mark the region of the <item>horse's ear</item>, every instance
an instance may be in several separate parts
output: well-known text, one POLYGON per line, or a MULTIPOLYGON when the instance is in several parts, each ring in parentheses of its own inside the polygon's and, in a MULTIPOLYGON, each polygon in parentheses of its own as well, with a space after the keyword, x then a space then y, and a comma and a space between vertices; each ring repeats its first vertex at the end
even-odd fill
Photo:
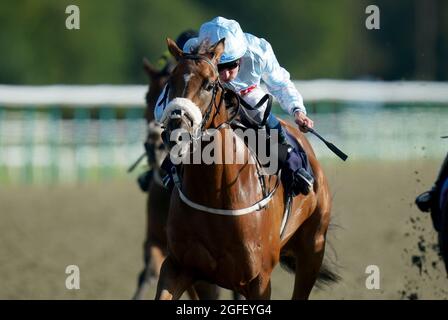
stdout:
POLYGON ((168 38, 167 37, 167 41, 168 49, 175 59, 178 60, 183 56, 183 52, 182 51, 172 39, 168 38))
POLYGON ((147 74, 150 78, 155 78, 159 72, 148 60, 145 56, 143 59, 143 67, 147 74))
POLYGON ((225 45, 224 46, 225 40, 225 37, 218 41, 218 42, 211 46, 209 51, 212 55, 212 61, 213 59, 215 63, 218 63, 219 60, 224 51, 225 45))

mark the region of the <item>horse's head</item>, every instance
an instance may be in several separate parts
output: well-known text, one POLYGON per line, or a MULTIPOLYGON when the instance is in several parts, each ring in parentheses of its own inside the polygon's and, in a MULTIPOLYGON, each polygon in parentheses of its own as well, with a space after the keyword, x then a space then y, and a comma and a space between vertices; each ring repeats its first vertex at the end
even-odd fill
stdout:
POLYGON ((148 125, 147 136, 145 143, 148 159, 147 157, 148 163, 152 168, 160 168, 162 162, 166 155, 167 151, 161 137, 162 128, 154 120, 154 110, 156 102, 166 83, 174 66, 174 61, 167 61, 164 67, 160 70, 155 67, 145 58, 143 60, 143 67, 149 79, 149 87, 145 97, 146 103, 145 117, 148 125))
POLYGON ((163 69, 159 70, 155 67, 145 58, 143 60, 143 67, 149 79, 149 87, 145 97, 147 107, 145 116, 149 124, 154 118, 154 109, 158 98, 170 75, 170 74, 174 67, 173 61, 168 61, 163 69))
POLYGON ((171 75, 168 81, 170 102, 165 109, 160 121, 163 123, 170 142, 171 147, 182 140, 180 132, 188 133, 192 140, 199 138, 206 129, 210 128, 219 121, 224 124, 228 119, 228 113, 224 105, 222 108, 224 100, 223 89, 219 81, 219 74, 217 68, 217 64, 224 50, 224 38, 211 46, 207 43, 202 43, 194 50, 190 53, 185 53, 181 51, 173 40, 167 38, 168 49, 178 62, 171 75))

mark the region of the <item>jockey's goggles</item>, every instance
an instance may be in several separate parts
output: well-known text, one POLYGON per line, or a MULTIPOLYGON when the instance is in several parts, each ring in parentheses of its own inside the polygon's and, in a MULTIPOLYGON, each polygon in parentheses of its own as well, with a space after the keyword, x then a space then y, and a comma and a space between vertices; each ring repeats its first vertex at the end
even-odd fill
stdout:
POLYGON ((217 65, 218 69, 218 72, 221 72, 225 70, 232 70, 239 66, 240 64, 240 60, 238 59, 227 63, 219 64, 217 65))

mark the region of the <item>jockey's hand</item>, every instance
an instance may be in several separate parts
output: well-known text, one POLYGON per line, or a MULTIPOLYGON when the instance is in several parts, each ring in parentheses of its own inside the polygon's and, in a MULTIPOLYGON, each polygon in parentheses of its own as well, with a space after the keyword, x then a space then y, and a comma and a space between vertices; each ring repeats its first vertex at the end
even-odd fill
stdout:
POLYGON ((299 111, 294 114, 295 122, 299 127, 300 131, 305 132, 309 131, 306 129, 308 128, 313 128, 314 124, 312 120, 306 116, 303 112, 299 111))

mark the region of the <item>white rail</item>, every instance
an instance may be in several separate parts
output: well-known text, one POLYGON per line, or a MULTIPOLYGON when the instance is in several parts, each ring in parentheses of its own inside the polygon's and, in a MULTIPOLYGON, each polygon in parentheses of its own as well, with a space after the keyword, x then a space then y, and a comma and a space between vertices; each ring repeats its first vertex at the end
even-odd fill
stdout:
MULTIPOLYGON (((377 102, 391 102, 404 103, 409 102, 448 103, 448 82, 408 82, 404 81, 392 82, 370 81, 322 80, 312 80, 308 81, 293 81, 304 98, 305 102, 330 101, 377 102)), ((143 105, 147 86, 143 85, 88 85, 84 86, 74 85, 28 86, 0 85, 0 105, 6 106, 41 105, 64 105, 76 107, 98 105, 111 105, 130 106, 143 105)))

